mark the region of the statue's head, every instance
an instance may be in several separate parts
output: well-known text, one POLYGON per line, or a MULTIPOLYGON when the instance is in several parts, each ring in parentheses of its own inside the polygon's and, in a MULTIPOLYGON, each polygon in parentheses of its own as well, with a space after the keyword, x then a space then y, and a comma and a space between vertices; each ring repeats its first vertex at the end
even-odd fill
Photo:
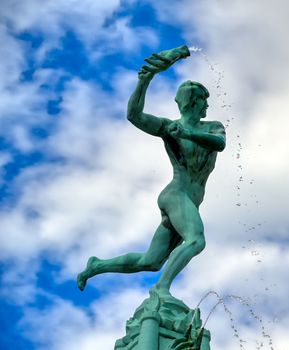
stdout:
POLYGON ((175 99, 178 105, 181 114, 187 113, 191 110, 195 110, 199 114, 200 118, 204 118, 206 115, 206 110, 208 106, 207 101, 208 96, 209 98, 209 92, 202 84, 188 80, 180 85, 177 92, 175 99))

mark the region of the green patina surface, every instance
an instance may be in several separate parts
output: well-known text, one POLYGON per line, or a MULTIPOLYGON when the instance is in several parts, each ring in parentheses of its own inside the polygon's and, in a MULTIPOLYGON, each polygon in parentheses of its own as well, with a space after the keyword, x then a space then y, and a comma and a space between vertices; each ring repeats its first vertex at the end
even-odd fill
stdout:
MULTIPOLYGON (((179 86, 175 99, 180 111, 180 119, 172 120, 144 113, 145 95, 150 83, 156 74, 167 69, 177 61, 191 55, 186 45, 155 54, 144 60, 149 64, 142 66, 138 74, 138 82, 135 90, 128 101, 127 119, 138 128, 151 135, 162 138, 167 153, 173 168, 173 177, 171 181, 161 192, 158 198, 158 204, 162 219, 157 229, 147 252, 143 253, 134 252, 106 260, 102 260, 96 257, 91 257, 88 261, 86 269, 78 275, 78 287, 83 291, 89 278, 107 272, 130 273, 142 271, 158 271, 166 264, 159 280, 155 286, 151 289, 151 293, 155 293, 162 299, 171 297, 169 290, 174 279, 193 257, 199 254, 205 247, 205 241, 203 225, 198 209, 203 200, 207 180, 215 165, 217 154, 225 148, 225 128, 219 121, 204 121, 208 104, 209 91, 201 84, 193 81, 186 81, 179 86)), ((185 349, 183 346, 177 349, 185 349)))

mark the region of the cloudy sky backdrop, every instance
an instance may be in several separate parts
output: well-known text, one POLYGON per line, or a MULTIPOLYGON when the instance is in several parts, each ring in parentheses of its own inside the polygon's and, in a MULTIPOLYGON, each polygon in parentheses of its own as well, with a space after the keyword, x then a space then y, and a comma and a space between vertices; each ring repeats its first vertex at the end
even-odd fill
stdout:
MULTIPOLYGON (((204 221, 207 248, 194 259, 173 284, 173 294, 194 308, 210 289, 222 296, 236 295, 245 299, 251 306, 245 305, 239 299, 227 298, 227 306, 233 314, 233 326, 223 307, 219 306, 206 324, 212 333, 212 350, 230 350, 240 348, 240 341, 233 334, 236 327, 244 349, 289 350, 289 292, 288 274, 289 264, 288 216, 289 156, 289 91, 288 4, 286 0, 172 0, 146 1, 92 0, 0 0, 0 185, 1 333, 0 348, 4 350, 77 350, 112 350, 116 339, 124 335, 125 323, 148 293, 148 289, 158 278, 158 273, 142 273, 131 275, 106 274, 91 281, 83 294, 76 287, 76 276, 83 268, 90 254, 105 258, 131 251, 145 251, 160 219, 156 203, 157 195, 172 177, 171 168, 161 141, 134 128, 126 119, 126 104, 137 82, 137 71, 151 53, 185 44, 204 49, 154 78, 148 92, 145 110, 150 113, 176 119, 179 113, 173 98, 179 82, 190 79, 202 82, 210 91, 208 119, 222 121, 227 127, 227 149, 218 156, 217 165, 208 182, 205 200, 200 209, 204 221)), ((200 306, 204 320, 218 299, 211 294, 200 306)))

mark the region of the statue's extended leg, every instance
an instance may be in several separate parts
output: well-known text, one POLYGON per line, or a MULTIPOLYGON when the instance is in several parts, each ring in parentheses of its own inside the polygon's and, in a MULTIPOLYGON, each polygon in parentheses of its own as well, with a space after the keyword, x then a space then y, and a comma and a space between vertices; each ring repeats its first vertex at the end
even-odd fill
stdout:
POLYGON ((173 250, 168 259, 168 261, 158 282, 155 287, 160 292, 167 293, 173 280, 180 271, 188 264, 191 259, 202 251, 205 246, 205 242, 203 230, 203 224, 199 214, 198 210, 192 201, 185 195, 181 195, 177 196, 175 195, 169 198, 166 198, 166 205, 165 210, 169 218, 171 223, 183 240, 182 244, 173 250))
POLYGON ((149 249, 146 253, 130 253, 117 257, 111 259, 103 260, 93 257, 89 258, 86 269, 78 275, 77 282, 80 290, 84 290, 87 280, 96 275, 108 272, 131 273, 142 271, 159 271, 171 252, 176 246, 180 242, 180 238, 173 229, 173 228, 167 225, 165 226, 162 222, 159 226, 155 233, 149 249))

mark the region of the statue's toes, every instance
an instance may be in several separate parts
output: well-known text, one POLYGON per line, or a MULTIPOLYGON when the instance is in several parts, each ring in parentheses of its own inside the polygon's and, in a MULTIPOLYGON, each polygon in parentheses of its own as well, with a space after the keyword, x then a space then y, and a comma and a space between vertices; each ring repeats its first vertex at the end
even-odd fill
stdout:
POLYGON ((86 283, 86 280, 81 273, 77 276, 77 282, 78 288, 82 291, 84 291, 86 283))

